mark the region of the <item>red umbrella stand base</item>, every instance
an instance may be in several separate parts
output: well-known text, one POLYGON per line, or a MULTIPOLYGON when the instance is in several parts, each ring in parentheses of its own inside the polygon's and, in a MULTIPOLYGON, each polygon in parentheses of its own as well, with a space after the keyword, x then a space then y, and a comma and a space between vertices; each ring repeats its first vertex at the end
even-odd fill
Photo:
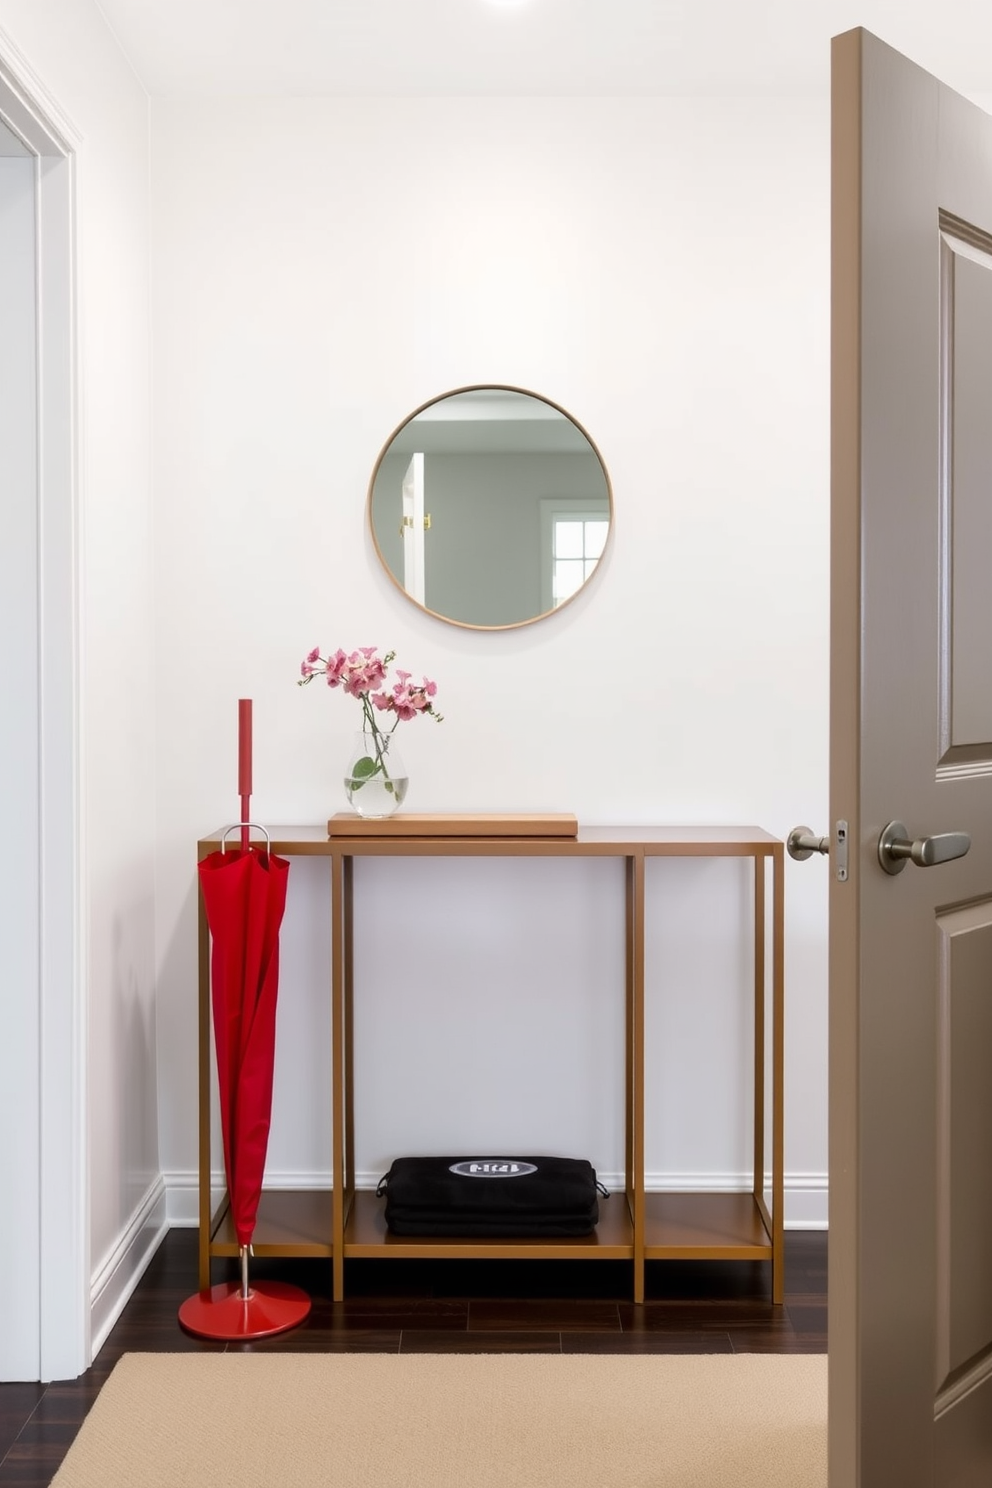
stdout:
POLYGON ((293 1286, 277 1282, 251 1284, 247 1299, 243 1298, 240 1283, 226 1283, 214 1286, 187 1299, 179 1309, 179 1322, 187 1332, 200 1337, 230 1341, 258 1339, 286 1331, 302 1323, 311 1310, 311 1299, 306 1293, 293 1286))

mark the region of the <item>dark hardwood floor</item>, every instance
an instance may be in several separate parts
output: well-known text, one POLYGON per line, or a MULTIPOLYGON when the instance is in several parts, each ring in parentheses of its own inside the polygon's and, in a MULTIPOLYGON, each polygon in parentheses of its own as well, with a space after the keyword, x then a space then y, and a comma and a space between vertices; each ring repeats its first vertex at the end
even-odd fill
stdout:
MULTIPOLYGON (((826 1352, 827 1233, 787 1231, 784 1307, 770 1301, 770 1266, 747 1262, 649 1262, 646 1303, 636 1307, 629 1299, 629 1268, 622 1262, 348 1261, 344 1302, 331 1302, 329 1263, 255 1260, 251 1275, 260 1280, 267 1276, 302 1286, 314 1299, 311 1314, 299 1329, 253 1344, 212 1343, 186 1335, 177 1322, 178 1307, 197 1288, 196 1231, 177 1229, 169 1232, 92 1367, 78 1381, 0 1385, 0 1485, 48 1485, 117 1359, 125 1352, 225 1350, 464 1352, 498 1351, 626 1353, 737 1352, 826 1352)), ((214 1281, 226 1279, 222 1268, 215 1268, 214 1281)))

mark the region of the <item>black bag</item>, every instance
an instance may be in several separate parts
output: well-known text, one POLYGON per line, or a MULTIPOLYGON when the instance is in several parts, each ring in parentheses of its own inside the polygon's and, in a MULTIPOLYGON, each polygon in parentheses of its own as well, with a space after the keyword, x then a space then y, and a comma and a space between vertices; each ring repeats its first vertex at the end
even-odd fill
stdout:
POLYGON ((510 1237, 582 1236, 591 1234, 599 1218, 598 1192, 605 1194, 589 1161, 554 1157, 410 1157, 396 1159, 378 1186, 377 1193, 386 1197, 385 1216, 388 1228, 396 1234, 415 1236, 510 1237))

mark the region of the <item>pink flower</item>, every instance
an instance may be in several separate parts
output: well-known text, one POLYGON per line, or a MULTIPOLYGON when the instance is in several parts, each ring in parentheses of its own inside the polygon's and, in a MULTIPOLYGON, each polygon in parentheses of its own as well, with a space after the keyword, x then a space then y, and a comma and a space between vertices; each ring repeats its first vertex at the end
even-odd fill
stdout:
POLYGON ((392 708, 399 720, 403 721, 411 719, 416 716, 418 710, 410 697, 404 693, 395 692, 392 701, 392 708))
POLYGON ((345 693, 358 699, 362 706, 364 730, 384 741, 399 723, 427 713, 440 723, 443 716, 436 712, 431 701, 436 695, 437 685, 425 676, 419 686, 411 684, 412 673, 396 668, 397 681, 389 691, 387 671, 396 654, 390 651, 380 658, 377 647, 363 647, 348 653, 340 649, 325 659, 320 654, 319 648, 314 648, 301 663, 300 685, 305 685, 318 675, 323 675, 329 688, 342 687, 345 693), (375 715, 394 714, 392 726, 381 729, 375 715))
POLYGON ((371 692, 373 688, 378 687, 385 679, 385 667, 382 660, 374 655, 375 648, 365 648, 360 652, 352 653, 347 662, 346 675, 344 679, 344 691, 350 695, 358 697, 371 692))
POLYGON ((324 665, 324 673, 328 686, 335 687, 340 685, 343 673, 347 663, 347 658, 344 652, 339 649, 333 656, 328 658, 324 665))
POLYGON ((429 699, 429 687, 436 694, 436 686, 425 678, 422 687, 409 687, 408 680, 411 674, 398 672, 401 681, 394 687, 392 705, 399 718, 405 720, 412 718, 423 712, 434 713, 429 699))

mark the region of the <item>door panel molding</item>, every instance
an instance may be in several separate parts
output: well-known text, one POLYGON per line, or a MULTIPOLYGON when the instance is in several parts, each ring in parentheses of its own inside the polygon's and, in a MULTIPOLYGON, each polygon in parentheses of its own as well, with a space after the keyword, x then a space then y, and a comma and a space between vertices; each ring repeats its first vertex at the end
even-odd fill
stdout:
POLYGON ((975 657, 982 649, 974 643, 985 634, 986 607, 980 597, 988 579, 980 572, 991 546, 984 470, 977 469, 969 456, 987 422, 987 392, 992 366, 992 234, 942 210, 938 214, 940 278, 939 323, 939 538, 938 657, 939 679, 937 778, 955 778, 963 765, 969 774, 992 773, 992 704, 984 674, 976 676, 975 657))
POLYGON ((938 1414, 948 1406, 943 1394, 963 1375, 992 1368, 992 1223, 992 1167, 988 1159, 988 1133, 992 1131, 992 958, 992 903, 992 898, 938 915, 936 925, 938 955, 936 1041, 937 1079, 937 1291, 935 1385, 939 1393, 938 1414))

